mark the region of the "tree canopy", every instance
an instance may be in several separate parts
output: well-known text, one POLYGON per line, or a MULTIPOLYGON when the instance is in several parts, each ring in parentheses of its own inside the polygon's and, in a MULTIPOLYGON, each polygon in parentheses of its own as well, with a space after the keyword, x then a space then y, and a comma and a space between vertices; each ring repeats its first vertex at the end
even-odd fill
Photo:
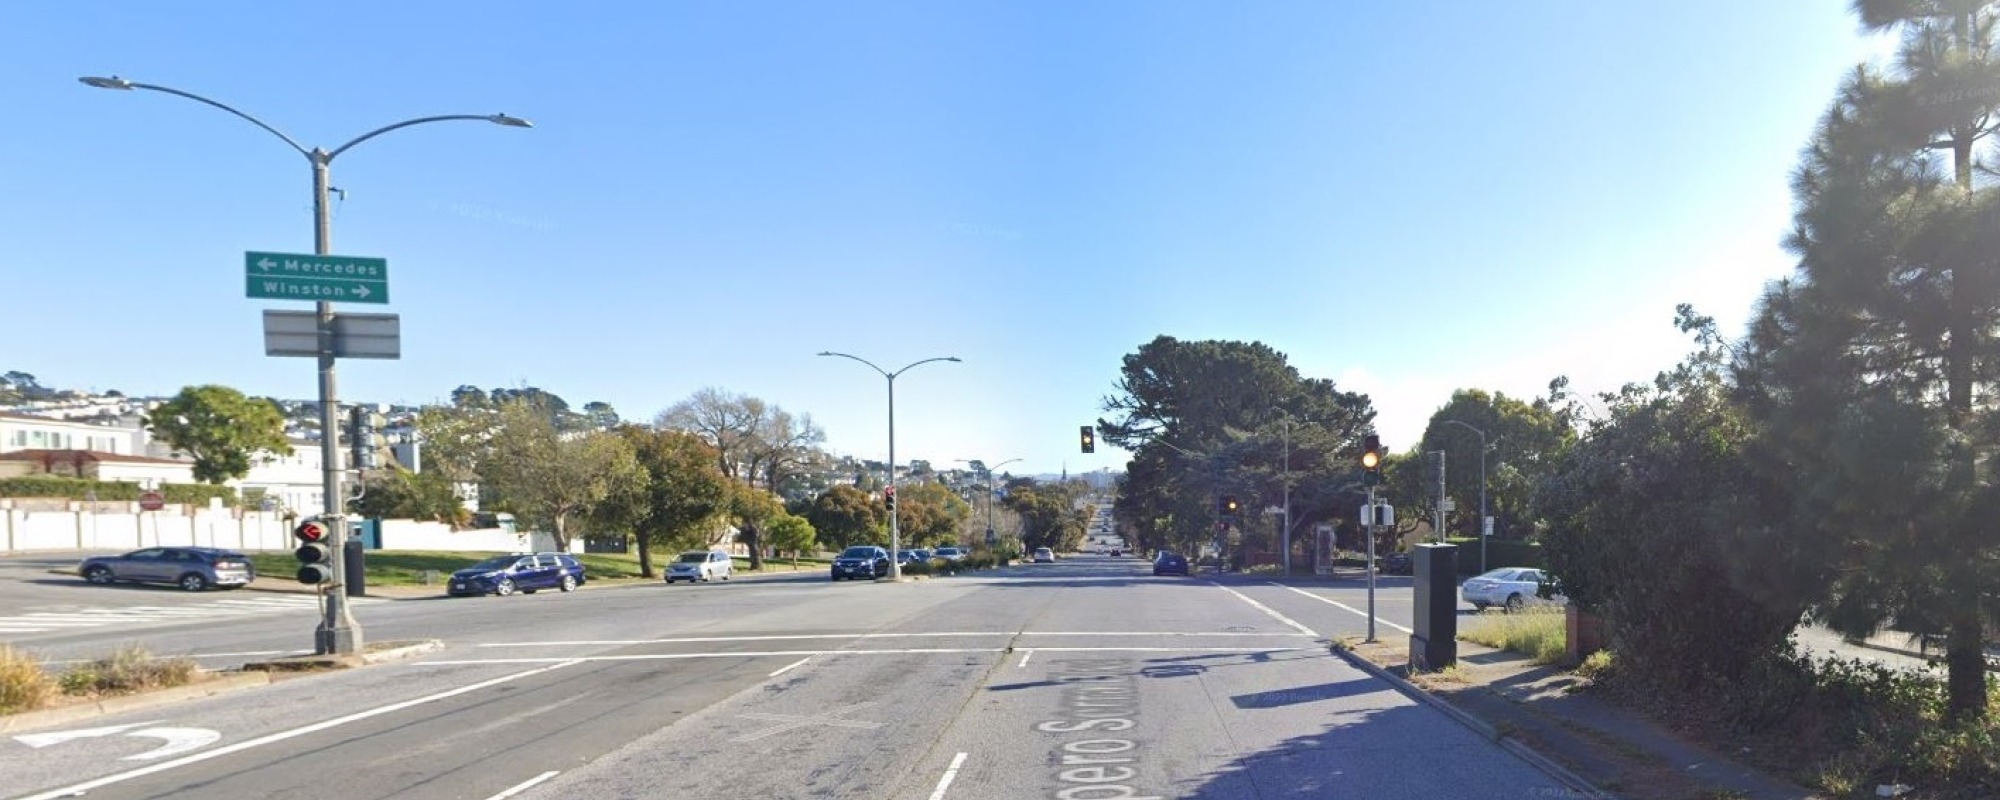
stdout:
POLYGON ((246 476, 251 468, 253 456, 261 451, 286 456, 294 451, 286 435, 283 414, 275 403, 267 399, 252 399, 233 388, 216 385, 188 386, 146 415, 145 424, 161 442, 193 459, 192 473, 197 480, 215 485, 246 476))

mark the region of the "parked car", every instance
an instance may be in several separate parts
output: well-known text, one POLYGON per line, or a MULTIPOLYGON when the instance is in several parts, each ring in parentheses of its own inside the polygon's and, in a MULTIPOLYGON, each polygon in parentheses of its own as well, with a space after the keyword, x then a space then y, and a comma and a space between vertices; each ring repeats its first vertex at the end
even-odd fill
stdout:
POLYGON ((1156 556, 1153 563, 1153 575, 1158 576, 1172 574, 1186 576, 1190 575, 1190 568, 1188 560, 1183 556, 1177 553, 1169 551, 1160 551, 1156 556))
POLYGON ((937 549, 934 554, 934 558, 940 558, 952 561, 961 561, 968 555, 964 549, 957 547, 943 547, 937 549))
POLYGON ((875 579, 887 576, 890 572, 890 555, 886 549, 878 546, 851 546, 834 558, 831 568, 831 579, 836 581, 846 579, 875 579))
POLYGON ((1461 587, 1462 598, 1482 611, 1492 606, 1501 606, 1510 611, 1519 610, 1529 605, 1561 603, 1565 600, 1560 594, 1546 600, 1539 595, 1542 584, 1554 582, 1554 578, 1542 570, 1530 568, 1499 568, 1466 580, 1461 587))
POLYGON ((665 583, 672 584, 681 580, 692 582, 706 582, 716 579, 729 580, 733 573, 733 562, 725 551, 689 551, 681 554, 666 570, 665 583))
POLYGON ((1033 563, 1053 563, 1056 559, 1052 549, 1045 547, 1038 547, 1033 552, 1032 557, 1033 563))
POLYGON ((552 588, 565 592, 573 591, 586 580, 584 567, 572 555, 560 553, 540 553, 493 557, 453 573, 446 592, 453 596, 511 595, 517 592, 531 594, 541 589, 552 588))
POLYGON ((255 578, 254 568, 246 555, 235 551, 202 547, 152 547, 113 556, 86 557, 79 565, 78 574, 91 583, 105 585, 120 581, 173 584, 187 591, 201 591, 212 587, 237 588, 250 584, 255 578))
POLYGON ((1413 560, 1410 554, 1399 552, 1390 554, 1383 558, 1381 570, 1384 574, 1395 575, 1413 575, 1413 560))

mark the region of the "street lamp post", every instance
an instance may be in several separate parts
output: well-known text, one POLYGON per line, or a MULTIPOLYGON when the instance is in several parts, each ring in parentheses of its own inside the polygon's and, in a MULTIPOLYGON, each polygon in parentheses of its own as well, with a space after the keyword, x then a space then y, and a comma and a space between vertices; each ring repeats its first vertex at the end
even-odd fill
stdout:
MULTIPOLYGON (((888 384, 888 453, 889 489, 892 497, 896 487, 896 472, 894 418, 894 381, 897 376, 919 365, 936 361, 960 362, 958 357, 935 357, 914 362, 892 372, 884 370, 871 362, 850 354, 823 351, 817 355, 847 358, 863 363, 884 376, 888 384)), ((899 509, 892 509, 890 515, 892 537, 891 544, 890 574, 892 580, 901 580, 900 561, 895 557, 900 550, 899 509)))
MULTIPOLYGON (((341 491, 342 472, 340 464, 334 346, 334 314, 331 301, 318 301, 318 401, 320 406, 323 508, 332 530, 332 580, 326 593, 325 615, 315 635, 317 654, 349 654, 363 650, 363 634, 346 603, 345 547, 347 535, 341 491)), ((329 151, 318 147, 309 149, 265 122, 226 104, 186 91, 113 77, 85 76, 78 81, 95 88, 126 91, 149 90, 190 99, 230 113, 276 136, 307 159, 312 169, 315 254, 331 255, 329 206, 330 165, 337 156, 363 142, 391 131, 426 123, 463 120, 484 121, 511 127, 532 128, 531 122, 504 114, 429 116, 402 121, 364 133, 329 151)))
POLYGON ((1487 487, 1486 464, 1487 442, 1485 433, 1480 429, 1463 422, 1455 420, 1444 420, 1445 423, 1458 425, 1474 432, 1479 436, 1480 446, 1480 464, 1481 478, 1479 530, 1481 543, 1480 556, 1480 570, 1482 574, 1487 570, 1487 540, 1489 536, 1489 523, 1487 503, 1487 487))
POLYGON ((986 494, 987 522, 986 534, 989 548, 997 542, 994 521, 994 499, 995 487, 993 483, 993 472, 997 467, 1023 460, 1019 458, 1012 458, 997 464, 987 465, 983 460, 975 459, 958 459, 964 463, 979 463, 985 478, 986 494))

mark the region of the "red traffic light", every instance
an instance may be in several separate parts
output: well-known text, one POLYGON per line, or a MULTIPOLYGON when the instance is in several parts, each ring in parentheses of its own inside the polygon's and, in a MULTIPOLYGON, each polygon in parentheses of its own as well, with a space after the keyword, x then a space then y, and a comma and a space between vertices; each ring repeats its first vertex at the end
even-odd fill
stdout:
POLYGON ((295 538, 303 542, 319 542, 327 540, 331 534, 331 528, 318 520, 307 520, 297 526, 294 532, 295 538))

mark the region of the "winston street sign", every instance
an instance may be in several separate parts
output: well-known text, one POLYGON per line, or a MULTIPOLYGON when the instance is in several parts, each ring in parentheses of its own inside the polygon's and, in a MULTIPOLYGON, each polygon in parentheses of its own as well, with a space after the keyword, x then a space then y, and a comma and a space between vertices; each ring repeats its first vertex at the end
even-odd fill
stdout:
POLYGON ((298 254, 249 251, 245 255, 247 297, 253 299, 269 299, 384 304, 389 302, 386 259, 367 257, 298 254))

